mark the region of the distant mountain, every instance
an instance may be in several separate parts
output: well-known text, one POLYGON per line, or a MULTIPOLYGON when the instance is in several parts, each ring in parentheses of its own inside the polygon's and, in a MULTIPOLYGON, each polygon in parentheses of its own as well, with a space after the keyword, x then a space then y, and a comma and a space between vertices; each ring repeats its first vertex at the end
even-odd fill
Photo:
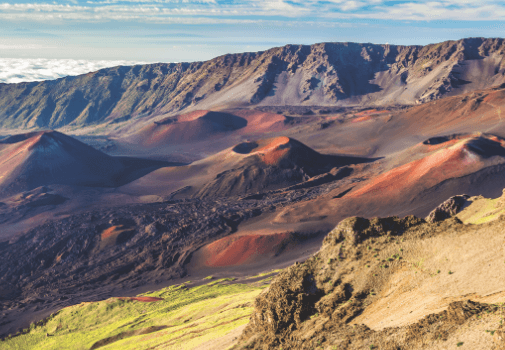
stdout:
POLYGON ((324 43, 312 45, 290 45, 255 53, 228 54, 205 62, 139 65, 130 67, 114 67, 75 77, 68 77, 52 81, 12 84, 0 84, 0 127, 61 127, 67 125, 79 126, 114 121, 124 121, 136 117, 174 114, 183 110, 187 112, 198 109, 218 110, 256 105, 321 105, 361 106, 422 103, 448 95, 471 91, 505 83, 505 48, 504 39, 471 38, 423 46, 405 46, 345 43, 324 43))

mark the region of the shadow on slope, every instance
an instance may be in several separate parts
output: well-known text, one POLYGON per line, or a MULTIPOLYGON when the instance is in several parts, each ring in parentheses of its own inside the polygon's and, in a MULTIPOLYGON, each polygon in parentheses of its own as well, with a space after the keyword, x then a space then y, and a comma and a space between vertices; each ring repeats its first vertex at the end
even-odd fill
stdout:
POLYGON ((247 126, 247 120, 243 118, 229 113, 208 111, 197 111, 173 117, 170 117, 146 126, 129 138, 131 142, 137 143, 146 146, 158 146, 170 144, 176 144, 197 142, 241 129, 247 126))
POLYGON ((111 157, 83 143, 56 131, 43 131, 12 136, 0 141, 0 161, 2 165, 0 172, 0 192, 2 196, 6 196, 21 192, 28 191, 41 186, 54 184, 80 186, 105 187, 116 187, 132 181, 160 167, 171 165, 178 165, 165 162, 122 157, 111 157))

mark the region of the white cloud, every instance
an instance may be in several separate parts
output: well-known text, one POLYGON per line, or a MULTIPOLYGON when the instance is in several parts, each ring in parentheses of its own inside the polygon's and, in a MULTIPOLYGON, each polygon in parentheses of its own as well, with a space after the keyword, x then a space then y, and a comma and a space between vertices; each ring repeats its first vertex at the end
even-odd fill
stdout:
POLYGON ((346 11, 351 11, 356 10, 365 6, 366 4, 365 2, 359 1, 347 1, 341 5, 341 10, 346 11))
POLYGON ((294 6, 282 0, 264 0, 260 3, 263 10, 261 14, 264 15, 277 15, 289 17, 294 17, 309 13, 310 9, 302 7, 294 6))
POLYGON ((93 5, 105 4, 128 3, 160 3, 164 4, 177 3, 182 3, 186 4, 190 3, 203 4, 215 4, 217 0, 105 0, 93 1, 91 0, 86 2, 89 4, 95 4, 93 5))
POLYGON ((79 75, 98 70, 102 68, 111 67, 121 65, 131 65, 145 63, 147 62, 120 61, 90 60, 56 59, 29 59, 7 58, 0 58, 0 83, 12 83, 27 82, 56 79, 61 77, 79 75))
POLYGON ((361 18, 395 20, 416 20, 427 21, 436 19, 451 20, 505 20, 505 2, 495 0, 451 0, 425 1, 415 0, 404 2, 388 0, 256 0, 246 0, 223 3, 215 0, 90 0, 74 4, 42 3, 0 3, 0 19, 15 21, 39 21, 53 23, 57 21, 63 22, 80 21, 122 21, 127 20, 148 22, 152 20, 170 23, 183 23, 174 17, 187 17, 185 24, 196 24, 207 23, 204 18, 215 18, 219 20, 210 23, 232 23, 225 21, 236 20, 246 16, 248 20, 265 20, 272 17, 299 18, 309 17, 322 18, 361 18))

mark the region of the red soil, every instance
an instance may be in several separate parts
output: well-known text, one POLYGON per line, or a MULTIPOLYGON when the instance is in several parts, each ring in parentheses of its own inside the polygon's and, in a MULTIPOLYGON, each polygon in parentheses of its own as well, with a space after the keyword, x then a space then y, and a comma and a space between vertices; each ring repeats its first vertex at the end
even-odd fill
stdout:
POLYGON ((265 164, 269 165, 273 165, 278 164, 279 160, 288 153, 288 149, 275 149, 271 151, 262 155, 262 160, 265 164))
POLYGON ((484 97, 483 101, 492 105, 503 105, 505 101, 505 92, 504 90, 500 90, 498 91, 494 91, 489 93, 484 97))
POLYGON ((372 182, 356 191, 350 193, 348 197, 355 197, 363 195, 400 195, 406 188, 422 181, 427 185, 438 183, 446 179, 462 176, 473 168, 478 166, 481 162, 480 157, 469 149, 463 140, 449 148, 440 150, 435 153, 421 159, 409 163, 391 170, 375 178, 372 182))
POLYGON ((258 255, 268 255, 273 254, 284 244, 288 242, 291 236, 289 233, 280 233, 271 235, 250 235, 225 237, 206 246, 202 250, 204 256, 208 258, 205 259, 205 265, 213 267, 219 267, 239 265, 245 264, 249 262, 256 261, 258 255))
POLYGON ((259 155, 263 162, 269 165, 273 165, 278 163, 280 159, 288 153, 290 149, 290 139, 287 137, 279 137, 275 138, 267 139, 256 141, 254 145, 246 152, 242 152, 242 154, 255 154, 259 155))
POLYGON ((113 226, 103 231, 101 235, 101 239, 103 240, 118 234, 118 232, 116 232, 124 226, 121 225, 119 226, 113 226))
POLYGON ((265 112, 261 112, 252 110, 239 110, 230 112, 230 113, 243 118, 247 120, 247 126, 241 130, 241 133, 255 133, 276 132, 281 131, 287 129, 285 125, 285 121, 286 119, 283 115, 265 112))
POLYGON ((123 225, 119 225, 117 226, 113 226, 103 231, 101 235, 102 245, 103 246, 104 245, 113 244, 119 234, 133 230, 132 229, 131 227, 126 227, 123 225))
POLYGON ((363 111, 355 114, 355 117, 357 117, 352 120, 353 123, 357 122, 361 122, 371 120, 373 120, 372 116, 378 116, 382 114, 389 113, 389 111, 385 110, 380 110, 372 109, 370 110, 363 111))
POLYGON ((371 120, 372 120, 372 117, 367 115, 368 116, 363 116, 356 118, 355 117, 352 121, 353 123, 366 121, 371 120))
POLYGON ((276 138, 263 140, 259 141, 258 149, 257 147, 254 152, 267 152, 271 150, 287 144, 289 143, 290 139, 287 137, 282 136, 284 137, 278 137, 276 138))
POLYGON ((372 116, 377 116, 385 113, 389 113, 389 111, 379 111, 375 109, 370 109, 365 111, 356 113, 355 116, 357 117, 352 120, 353 123, 357 123, 362 122, 369 120, 373 120, 372 116))
POLYGON ((359 112, 354 115, 359 116, 372 115, 388 113, 389 112, 388 110, 384 110, 370 109, 371 110, 367 110, 360 112, 359 112))
POLYGON ((288 146, 290 141, 289 137, 279 137, 273 139, 265 140, 265 142, 269 142, 265 145, 259 145, 263 146, 255 150, 256 153, 259 153, 262 160, 265 164, 272 165, 277 164, 282 157, 288 153, 290 147, 288 146), (282 147, 287 146, 289 147, 282 147))
POLYGON ((133 300, 143 302, 154 302, 163 300, 165 299, 154 297, 148 297, 142 296, 144 297, 120 297, 117 299, 124 300, 133 300))

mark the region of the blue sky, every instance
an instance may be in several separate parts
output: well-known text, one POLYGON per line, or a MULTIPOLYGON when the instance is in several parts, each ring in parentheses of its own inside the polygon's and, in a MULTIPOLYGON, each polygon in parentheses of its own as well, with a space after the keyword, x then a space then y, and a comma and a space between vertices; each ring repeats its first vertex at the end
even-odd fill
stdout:
POLYGON ((0 0, 0 58, 25 58, 140 61, 145 62, 173 62, 205 60, 226 53, 262 50, 287 44, 308 44, 331 41, 345 41, 402 44, 425 44, 474 36, 495 37, 503 36, 505 26, 505 1, 442 0, 438 1, 334 0, 241 0, 62 0, 58 1, 0 0))

